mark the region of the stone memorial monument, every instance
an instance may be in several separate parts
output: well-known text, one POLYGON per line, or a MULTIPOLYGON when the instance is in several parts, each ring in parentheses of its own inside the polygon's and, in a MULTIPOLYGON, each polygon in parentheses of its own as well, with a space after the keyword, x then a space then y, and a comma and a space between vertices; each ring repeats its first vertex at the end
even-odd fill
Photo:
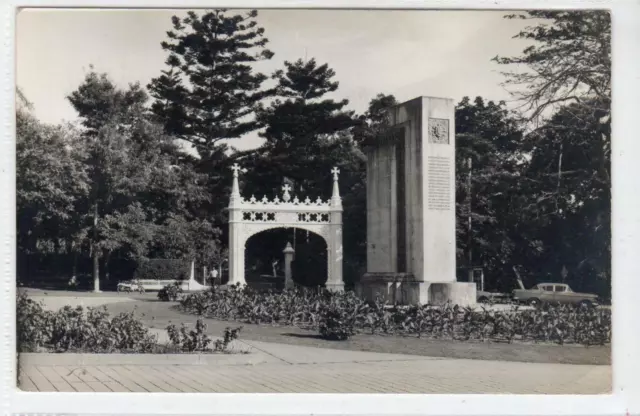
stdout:
POLYGON ((358 293, 370 301, 379 296, 392 303, 409 304, 441 304, 449 302, 463 306, 474 305, 476 300, 475 283, 456 282, 455 170, 455 107, 452 99, 428 97, 420 97, 393 107, 389 112, 390 132, 368 144, 367 153, 367 272, 356 286, 358 293))

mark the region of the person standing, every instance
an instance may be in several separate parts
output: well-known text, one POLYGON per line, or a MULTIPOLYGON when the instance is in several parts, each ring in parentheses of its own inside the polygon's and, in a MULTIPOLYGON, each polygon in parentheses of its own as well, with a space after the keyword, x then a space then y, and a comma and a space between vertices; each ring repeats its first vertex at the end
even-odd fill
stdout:
POLYGON ((217 269, 218 268, 212 267, 210 274, 211 280, 213 285, 219 285, 219 281, 218 279, 219 273, 217 269))

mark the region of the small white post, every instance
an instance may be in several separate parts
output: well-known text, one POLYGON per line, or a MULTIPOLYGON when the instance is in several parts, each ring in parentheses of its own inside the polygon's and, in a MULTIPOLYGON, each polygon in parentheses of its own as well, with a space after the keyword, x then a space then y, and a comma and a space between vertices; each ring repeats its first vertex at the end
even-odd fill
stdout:
POLYGON ((289 241, 283 251, 285 260, 285 288, 289 289, 294 287, 294 283, 292 277, 292 272, 291 265, 295 251, 289 241))
POLYGON ((187 284, 187 290, 190 290, 193 282, 195 281, 195 261, 192 261, 191 263, 191 267, 189 280, 187 284))

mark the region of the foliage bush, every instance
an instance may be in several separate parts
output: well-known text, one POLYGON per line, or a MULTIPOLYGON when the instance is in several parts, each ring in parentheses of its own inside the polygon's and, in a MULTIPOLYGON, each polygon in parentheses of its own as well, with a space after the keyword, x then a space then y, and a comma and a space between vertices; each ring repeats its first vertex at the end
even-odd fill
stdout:
POLYGON ((227 352, 229 344, 238 337, 241 327, 232 329, 228 327, 224 330, 223 338, 216 340, 213 344, 213 348, 208 347, 212 344, 212 340, 206 333, 207 326, 202 319, 197 319, 195 329, 188 332, 186 325, 182 324, 179 329, 174 325, 168 325, 167 331, 172 344, 184 352, 205 352, 209 351, 218 352, 227 352))
POLYGON ((48 339, 48 317, 49 313, 44 310, 41 304, 29 299, 24 293, 17 296, 16 309, 17 329, 17 344, 18 352, 32 352, 38 350, 38 348, 45 345, 48 339))
POLYGON ((356 313, 354 309, 346 307, 340 298, 333 298, 327 305, 323 307, 319 315, 318 324, 318 329, 323 338, 331 340, 346 340, 355 334, 356 313))
POLYGON ((121 313, 111 318, 105 307, 99 308, 89 308, 65 306, 56 312, 45 310, 42 305, 28 298, 25 294, 20 294, 17 300, 17 312, 18 352, 33 352, 44 350, 57 352, 78 351, 96 353, 125 352, 151 352, 157 343, 157 337, 151 335, 146 327, 131 313, 121 313))
POLYGON ((171 284, 165 286, 158 292, 157 296, 159 300, 164 301, 176 301, 180 298, 183 293, 181 282, 178 281, 171 284))
POLYGON ((167 259, 148 259, 139 263, 135 271, 134 276, 134 280, 146 280, 150 279, 163 280, 177 280, 179 281, 188 279, 189 269, 189 262, 183 260, 167 259))
POLYGON ((607 309, 586 308, 569 305, 559 305, 536 309, 523 309, 516 305, 504 310, 495 310, 483 307, 478 310, 451 305, 437 306, 426 305, 416 306, 400 306, 386 305, 383 301, 365 302, 351 292, 339 293, 302 288, 290 289, 279 292, 258 292, 248 287, 231 286, 225 289, 216 288, 187 295, 181 301, 180 306, 184 311, 202 316, 225 320, 262 324, 290 325, 320 331, 323 336, 334 339, 346 339, 354 333, 388 334, 468 341, 521 342, 549 342, 561 344, 603 345, 611 341, 611 311, 607 309))
POLYGON ((129 353, 180 352, 227 352, 231 342, 238 338, 241 327, 225 329, 222 338, 214 341, 206 335, 206 326, 202 320, 198 319, 194 330, 188 331, 184 323, 180 329, 172 325, 167 327, 169 338, 173 347, 177 347, 177 351, 158 344, 156 336, 151 334, 141 321, 137 320, 133 313, 120 313, 112 318, 105 308, 87 308, 66 306, 55 312, 44 309, 42 304, 30 299, 24 294, 19 294, 17 298, 17 349, 18 353, 47 351, 52 352, 77 352, 104 353, 125 352, 129 353))
POLYGON ((179 329, 174 325, 170 325, 166 328, 170 340, 173 345, 179 347, 182 351, 191 352, 206 351, 213 340, 205 333, 206 329, 206 326, 201 319, 197 319, 195 330, 188 331, 187 326, 183 323, 179 329))
POLYGON ((216 340, 214 344, 214 351, 219 352, 227 352, 229 344, 234 340, 238 339, 238 335, 242 328, 243 327, 239 327, 233 328, 227 327, 224 331, 222 339, 216 340))

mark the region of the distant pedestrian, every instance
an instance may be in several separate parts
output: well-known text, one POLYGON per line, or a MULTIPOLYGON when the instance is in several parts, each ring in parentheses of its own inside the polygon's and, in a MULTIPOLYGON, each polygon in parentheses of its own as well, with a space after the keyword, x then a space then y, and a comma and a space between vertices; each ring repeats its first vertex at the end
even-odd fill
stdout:
POLYGON ((219 283, 219 277, 218 279, 219 274, 218 270, 214 267, 212 267, 210 274, 211 280, 214 285, 218 285, 219 283))

